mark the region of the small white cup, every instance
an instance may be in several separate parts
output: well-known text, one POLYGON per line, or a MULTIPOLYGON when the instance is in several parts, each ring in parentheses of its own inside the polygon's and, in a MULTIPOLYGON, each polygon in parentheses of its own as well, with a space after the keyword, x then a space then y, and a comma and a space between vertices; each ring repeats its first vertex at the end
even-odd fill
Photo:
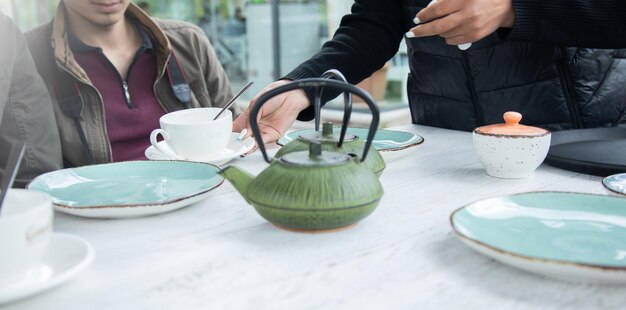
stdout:
POLYGON ((546 157, 550 146, 551 135, 549 131, 541 128, 523 125, 519 123, 523 116, 520 113, 510 111, 503 114, 505 120, 505 124, 497 124, 476 128, 473 132, 473 143, 477 155, 488 175, 500 178, 525 178, 530 177, 546 157))
POLYGON ((25 275, 31 267, 35 266, 40 262, 49 242, 52 232, 53 212, 51 198, 47 193, 18 189, 10 189, 7 193, 1 212, 0 221, 0 285, 14 281, 25 275))
POLYGON ((151 144, 159 151, 172 157, 195 161, 207 160, 216 156, 225 149, 231 137, 232 127, 232 113, 228 110, 223 113, 217 120, 212 120, 222 108, 196 108, 172 112, 162 116, 159 121, 161 128, 153 130, 150 137, 151 144), (172 154, 166 149, 159 145, 157 139, 158 135, 162 135, 166 143, 176 154, 172 154))

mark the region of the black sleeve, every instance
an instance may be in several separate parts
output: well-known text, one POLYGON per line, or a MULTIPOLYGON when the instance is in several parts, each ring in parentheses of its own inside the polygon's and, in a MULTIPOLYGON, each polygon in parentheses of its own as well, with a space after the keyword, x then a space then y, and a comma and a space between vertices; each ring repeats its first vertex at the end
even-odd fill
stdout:
MULTIPOLYGON (((332 40, 326 42, 318 53, 286 75, 283 79, 296 80, 304 78, 319 77, 328 69, 336 69, 343 73, 350 84, 355 84, 370 76, 374 72, 383 67, 386 62, 394 56, 406 31, 403 25, 400 1, 362 0, 356 0, 352 8, 352 13, 344 17, 332 40)), ((298 120, 309 120, 313 118, 313 109, 309 108, 299 114, 298 120)), ((337 92, 325 91, 321 102, 326 102, 340 94, 337 92)), ((310 101, 313 96, 313 90, 305 90, 310 101)))
POLYGON ((621 48, 626 47, 626 0, 513 0, 516 17, 515 26, 503 36, 508 40, 516 40, 555 44, 559 45, 598 48, 621 48))

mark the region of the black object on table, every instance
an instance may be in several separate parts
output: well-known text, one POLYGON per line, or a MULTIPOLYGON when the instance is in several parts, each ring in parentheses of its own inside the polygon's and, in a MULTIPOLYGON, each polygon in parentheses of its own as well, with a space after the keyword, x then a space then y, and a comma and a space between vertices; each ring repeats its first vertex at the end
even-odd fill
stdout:
POLYGON ((545 161, 548 164, 562 169, 594 175, 601 176, 608 176, 614 174, 626 172, 626 128, 615 127, 613 128, 597 128, 572 130, 552 132, 551 142, 551 146, 545 161))

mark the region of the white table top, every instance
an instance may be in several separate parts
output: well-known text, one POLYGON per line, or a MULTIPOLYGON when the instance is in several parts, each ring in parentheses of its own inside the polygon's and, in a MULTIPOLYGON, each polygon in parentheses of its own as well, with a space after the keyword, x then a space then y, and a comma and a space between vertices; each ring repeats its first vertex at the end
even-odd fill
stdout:
MULTIPOLYGON (((449 225, 449 215, 454 210, 476 200, 512 193, 541 190, 574 191, 608 194, 601 184, 601 178, 557 169, 544 164, 529 179, 513 180, 496 179, 486 175, 473 151, 471 133, 408 125, 397 128, 422 135, 426 139, 416 152, 388 164, 381 178, 385 193, 376 211, 352 229, 327 234, 304 234, 279 230, 260 217, 227 182, 213 191, 211 196, 203 202, 171 213, 136 219, 112 220, 92 220, 56 213, 54 230, 79 235, 90 241, 96 249, 96 260, 90 268, 62 286, 19 302, 7 305, 6 309, 325 309, 446 309, 457 307, 466 309, 557 308, 618 308, 626 306, 625 287, 562 283, 519 271, 476 253, 456 238, 449 225)), ((257 152, 232 163, 256 174, 267 166, 257 152)))

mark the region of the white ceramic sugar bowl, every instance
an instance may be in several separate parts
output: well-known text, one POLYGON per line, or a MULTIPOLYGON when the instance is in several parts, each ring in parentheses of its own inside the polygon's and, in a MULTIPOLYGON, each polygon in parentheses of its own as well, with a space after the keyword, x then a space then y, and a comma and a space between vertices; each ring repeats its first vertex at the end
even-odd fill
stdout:
POLYGON ((541 128, 518 124, 523 116, 519 113, 515 112, 505 112, 504 117, 505 123, 478 127, 473 132, 473 140, 475 151, 488 175, 501 178, 525 178, 530 176, 534 171, 544 160, 549 150, 551 135, 549 131, 541 128))

